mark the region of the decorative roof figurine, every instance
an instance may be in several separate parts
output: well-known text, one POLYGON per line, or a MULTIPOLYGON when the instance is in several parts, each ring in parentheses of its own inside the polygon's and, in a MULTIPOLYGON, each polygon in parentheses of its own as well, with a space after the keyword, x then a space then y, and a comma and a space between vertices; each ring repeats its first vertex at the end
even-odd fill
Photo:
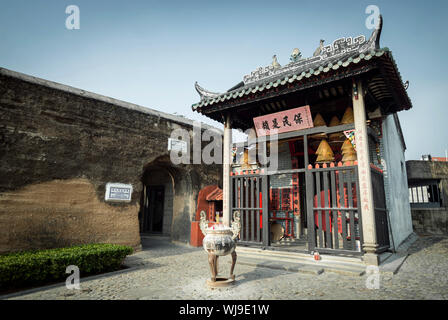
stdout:
POLYGON ((201 98, 201 100, 204 99, 209 98, 213 98, 219 96, 219 93, 217 93, 211 92, 205 89, 200 86, 199 85, 196 80, 195 84, 195 88, 196 90, 199 94, 201 98))
POLYGON ((404 83, 404 87, 406 91, 409 87, 409 81, 408 80, 404 83))
MULTIPOLYGON (((259 67, 243 77, 243 81, 237 87, 239 96, 243 90, 247 90, 251 85, 256 83, 262 85, 283 79, 290 81, 295 74, 297 79, 303 73, 308 73, 312 74, 320 69, 331 68, 336 69, 339 64, 345 61, 369 58, 375 54, 376 50, 380 50, 379 42, 383 24, 382 16, 380 15, 379 27, 373 31, 369 39, 362 35, 355 37, 343 37, 335 40, 331 43, 324 46, 324 40, 321 38, 319 46, 315 51, 312 57, 302 58, 299 49, 295 48, 290 58, 290 62, 281 67, 274 55, 272 64, 264 67, 259 67)), ((235 93, 236 89, 220 94, 211 92, 196 86, 196 89, 199 93, 201 97, 201 103, 211 102, 211 104, 218 103, 218 99, 213 99, 219 97, 226 98, 230 97, 229 92, 236 97, 235 93)))
POLYGON ((276 55, 273 55, 272 59, 273 57, 272 66, 275 68, 279 68, 282 66, 278 63, 276 55))
POLYGON ((323 47, 324 41, 326 41, 322 39, 320 40, 320 44, 319 46, 315 51, 313 55, 313 57, 319 56, 321 54, 323 47))
POLYGON ((294 48, 292 53, 290 57, 290 61, 292 62, 296 62, 302 58, 302 56, 300 50, 298 48, 294 48))

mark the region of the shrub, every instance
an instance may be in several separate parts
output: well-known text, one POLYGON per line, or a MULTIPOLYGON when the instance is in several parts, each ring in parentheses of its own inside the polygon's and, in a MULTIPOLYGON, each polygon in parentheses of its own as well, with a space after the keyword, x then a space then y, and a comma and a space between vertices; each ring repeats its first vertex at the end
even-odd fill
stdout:
POLYGON ((133 252, 132 247, 110 244, 87 244, 63 248, 33 251, 22 252, 0 255, 0 290, 30 286, 35 286, 64 280, 70 275, 66 273, 66 268, 70 265, 75 265, 80 269, 80 277, 117 270, 120 268, 125 257, 133 252))

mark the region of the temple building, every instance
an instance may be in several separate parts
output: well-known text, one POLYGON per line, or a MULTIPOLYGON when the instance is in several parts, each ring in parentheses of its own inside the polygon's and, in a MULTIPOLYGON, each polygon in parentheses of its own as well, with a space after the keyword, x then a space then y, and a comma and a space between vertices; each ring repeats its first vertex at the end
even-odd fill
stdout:
POLYGON ((258 69, 243 77, 242 81, 224 93, 211 92, 195 83, 201 101, 192 105, 193 110, 224 124, 223 207, 223 223, 229 225, 236 210, 240 213, 242 225, 238 245, 270 249, 327 254, 356 257, 368 264, 378 264, 380 253, 395 250, 413 233, 404 152, 406 147, 397 112, 411 109, 412 105, 391 51, 379 45, 383 22, 380 17, 380 23, 368 39, 364 35, 338 39, 325 46, 322 39, 320 45, 311 57, 303 58, 299 49, 293 49, 289 62, 282 67, 274 55, 272 64, 258 69), (233 144, 231 129, 238 129, 248 133, 248 141, 233 144))
POLYGON ((406 161, 406 167, 408 176, 409 196, 414 230, 421 234, 431 234, 444 235, 448 234, 448 157, 432 157, 429 155, 422 157, 422 160, 412 160, 406 161))

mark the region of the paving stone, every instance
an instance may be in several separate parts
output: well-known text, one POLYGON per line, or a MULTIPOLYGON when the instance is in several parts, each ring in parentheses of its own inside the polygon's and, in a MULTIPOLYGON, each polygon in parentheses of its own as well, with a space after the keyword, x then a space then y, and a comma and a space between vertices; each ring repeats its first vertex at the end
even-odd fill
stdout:
MULTIPOLYGON (((303 268, 293 269, 289 266, 277 269, 262 267, 255 264, 250 265, 237 262, 235 269, 236 283, 231 287, 212 290, 206 286, 206 280, 210 275, 207 255, 202 248, 196 249, 169 243, 152 247, 136 254, 127 259, 131 267, 133 262, 144 265, 128 272, 81 281, 81 290, 67 290, 65 285, 10 298, 31 300, 40 299, 89 299, 100 300, 123 299, 226 299, 230 300, 241 299, 329 299, 341 299, 345 300, 356 299, 448 299, 448 237, 436 237, 421 237, 409 248, 409 254, 396 274, 379 274, 380 284, 379 289, 369 289, 366 285, 367 275, 347 275, 325 272, 318 275, 302 273, 303 268)), ((221 257, 219 261, 220 274, 227 276, 230 270, 230 257, 221 257)))

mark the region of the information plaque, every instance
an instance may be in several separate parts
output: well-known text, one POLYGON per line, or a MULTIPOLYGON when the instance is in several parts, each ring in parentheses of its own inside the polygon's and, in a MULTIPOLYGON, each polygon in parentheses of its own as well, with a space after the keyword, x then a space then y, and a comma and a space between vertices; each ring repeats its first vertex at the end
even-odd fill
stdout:
POLYGON ((131 200, 132 191, 133 191, 132 185, 128 184, 116 183, 107 183, 106 186, 105 200, 107 201, 126 202, 130 202, 131 200))

